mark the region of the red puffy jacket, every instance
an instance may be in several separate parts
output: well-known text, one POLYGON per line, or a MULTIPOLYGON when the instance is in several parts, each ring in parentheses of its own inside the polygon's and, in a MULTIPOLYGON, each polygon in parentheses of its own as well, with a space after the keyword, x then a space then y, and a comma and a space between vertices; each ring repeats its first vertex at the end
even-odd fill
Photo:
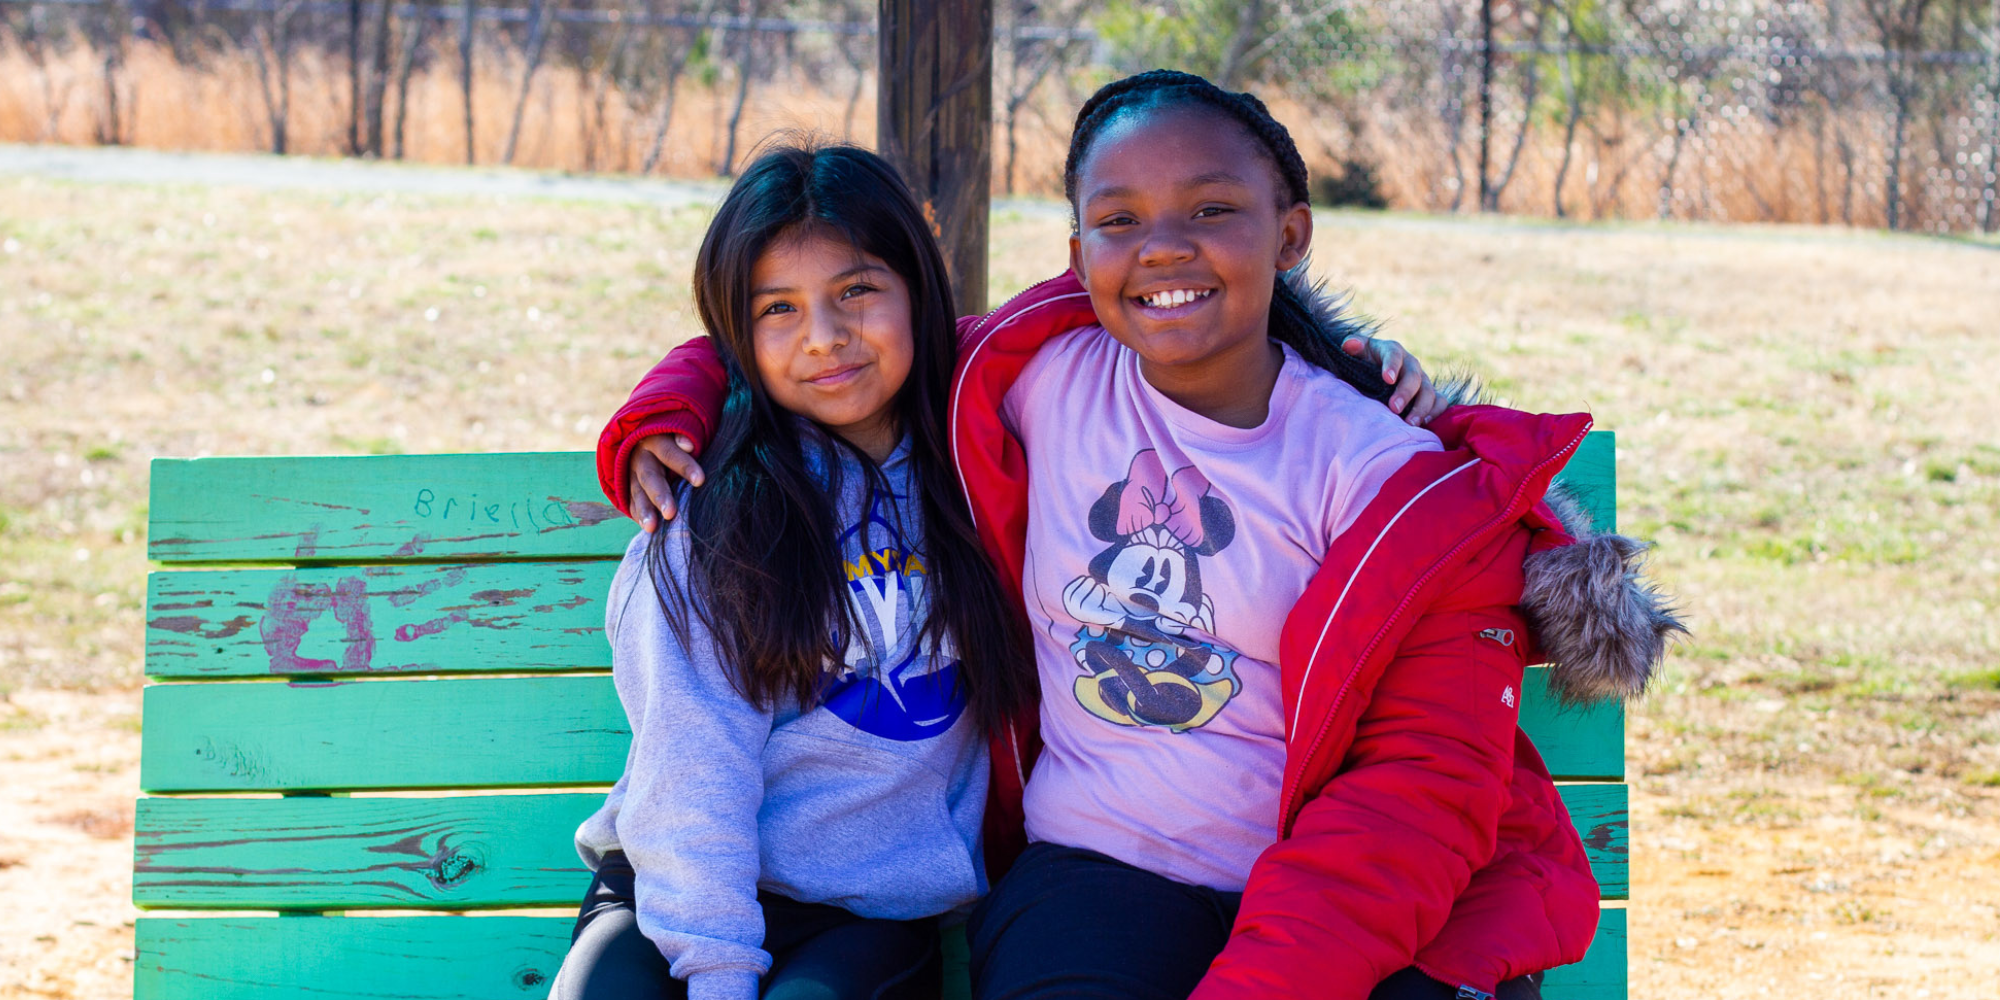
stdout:
MULTIPOLYGON (((1254 863, 1231 939, 1193 996, 1363 998, 1386 976, 1413 963, 1433 978, 1490 993, 1504 980, 1581 960, 1594 936, 1600 897, 1585 852, 1541 758, 1517 725, 1523 669, 1546 647, 1579 648, 1576 637, 1593 627, 1601 640, 1608 615, 1641 626, 1610 630, 1618 649, 1579 654, 1558 688, 1583 695, 1636 693, 1675 623, 1628 571, 1637 547, 1614 538, 1589 557, 1615 556, 1624 584, 1589 595, 1579 612, 1591 558, 1547 559, 1588 531, 1563 525, 1542 496, 1592 425, 1588 417, 1532 415, 1488 406, 1458 405, 1431 423, 1445 450, 1418 455, 1394 475, 1332 549, 1288 616, 1279 645, 1289 728, 1278 841, 1254 863), (1532 636, 1521 606, 1537 607, 1527 577, 1560 592, 1566 613, 1538 615, 1532 636)), ((1021 595, 1028 494, 1023 449, 998 416, 1003 395, 1044 342, 1095 320, 1086 292, 1067 274, 1029 289, 988 316, 959 321, 960 360, 950 403, 954 458, 982 541, 1010 594, 1021 595)), ((722 407, 724 371, 706 340, 679 347, 649 373, 599 438, 598 469, 605 494, 623 510, 630 449, 647 434, 677 432, 704 444, 722 407)), ((992 737, 992 780, 986 820, 987 862, 996 880, 1025 845, 1021 794, 1039 750, 1038 714, 1031 709, 992 737)))

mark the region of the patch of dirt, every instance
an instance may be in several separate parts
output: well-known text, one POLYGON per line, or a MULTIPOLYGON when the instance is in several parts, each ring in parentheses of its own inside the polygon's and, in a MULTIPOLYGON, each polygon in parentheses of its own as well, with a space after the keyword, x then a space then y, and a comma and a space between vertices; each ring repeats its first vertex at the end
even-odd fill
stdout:
POLYGON ((16 692, 0 703, 0 767, 7 777, 0 785, 0 927, 0 998, 123 1000, 131 998, 135 908, 131 905, 132 815, 138 781, 140 697, 136 690, 92 694, 38 690, 16 692))
POLYGON ((1809 995, 1987 1000, 2000 996, 2000 813, 2000 794, 1976 793, 1943 808, 1926 804, 1875 806, 1853 788, 1799 783, 1774 796, 1744 794, 1742 789, 1644 783, 1634 788, 1631 977, 1633 998, 1742 998, 1809 995), (1722 803, 1751 804, 1748 810, 1690 818, 1687 805, 1718 792, 1722 803))

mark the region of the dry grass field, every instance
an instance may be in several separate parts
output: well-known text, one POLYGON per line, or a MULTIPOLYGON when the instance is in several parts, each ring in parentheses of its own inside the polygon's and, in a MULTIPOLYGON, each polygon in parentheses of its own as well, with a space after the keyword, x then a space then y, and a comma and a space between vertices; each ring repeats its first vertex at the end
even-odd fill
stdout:
MULTIPOLYGON (((1321 217, 1317 266, 1435 367, 1468 365, 1515 406, 1592 412, 1619 436, 1624 528, 1659 542, 1653 569, 1681 596, 1697 631, 1630 722, 1633 817, 1632 990, 1646 1000, 1815 995, 2000 999, 2000 247, 1804 228, 1564 227, 1528 222, 1332 214, 1321 217)), ((705 212, 600 204, 0 180, 0 774, 0 999, 129 997, 131 807, 136 790, 148 460, 156 456, 584 449, 646 364, 693 329, 686 279, 705 212)), ((1001 294, 1062 266, 1062 212, 1031 207, 996 216, 993 283, 1001 294)))

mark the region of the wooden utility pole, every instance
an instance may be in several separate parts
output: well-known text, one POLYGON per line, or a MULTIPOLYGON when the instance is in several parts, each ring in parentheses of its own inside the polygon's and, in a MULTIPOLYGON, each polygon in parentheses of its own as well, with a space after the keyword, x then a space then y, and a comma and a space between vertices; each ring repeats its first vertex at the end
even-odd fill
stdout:
POLYGON ((950 272, 957 309, 962 314, 985 312, 991 175, 993 0, 881 0, 879 17, 878 148, 907 179, 937 237, 950 272))

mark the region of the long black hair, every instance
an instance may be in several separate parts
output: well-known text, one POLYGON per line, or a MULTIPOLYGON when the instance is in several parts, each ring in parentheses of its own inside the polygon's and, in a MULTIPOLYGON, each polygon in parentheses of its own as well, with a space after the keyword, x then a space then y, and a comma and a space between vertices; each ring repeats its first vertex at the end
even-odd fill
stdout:
POLYGON ((861 147, 794 140, 768 148, 739 176, 707 230, 697 257, 693 297, 729 380, 722 416, 704 459, 709 481, 683 502, 684 525, 690 536, 685 589, 670 569, 662 530, 650 539, 646 561, 670 623, 685 643, 690 612, 709 630, 737 691, 760 705, 815 705, 831 664, 840 664, 851 638, 869 636, 855 615, 830 500, 842 495, 840 451, 857 460, 865 478, 863 511, 888 492, 880 468, 867 454, 833 433, 817 433, 771 400, 755 369, 751 310, 752 268, 767 249, 787 239, 824 234, 884 261, 908 286, 914 354, 911 372, 892 403, 899 431, 909 439, 909 480, 921 511, 929 610, 916 641, 932 654, 955 647, 958 679, 974 717, 989 727, 1026 704, 1035 681, 1027 631, 981 549, 951 462, 947 402, 956 361, 955 314, 944 260, 917 204, 891 165, 861 147))
MULTIPOLYGON (((1307 170, 1288 130, 1272 116, 1264 103, 1253 94, 1227 91, 1199 75, 1160 68, 1117 80, 1099 89, 1078 109, 1063 174, 1065 195, 1076 213, 1078 174, 1097 136, 1109 125, 1127 115, 1166 109, 1194 109, 1214 114, 1240 127, 1264 154, 1279 181, 1280 211, 1310 200, 1307 170)), ((1293 281, 1304 277, 1302 261, 1294 278, 1289 271, 1276 277, 1269 322, 1269 337, 1291 346, 1309 363, 1333 373, 1370 398, 1386 401, 1394 387, 1385 383, 1373 363, 1345 353, 1340 342, 1354 329, 1323 323, 1293 281)))

